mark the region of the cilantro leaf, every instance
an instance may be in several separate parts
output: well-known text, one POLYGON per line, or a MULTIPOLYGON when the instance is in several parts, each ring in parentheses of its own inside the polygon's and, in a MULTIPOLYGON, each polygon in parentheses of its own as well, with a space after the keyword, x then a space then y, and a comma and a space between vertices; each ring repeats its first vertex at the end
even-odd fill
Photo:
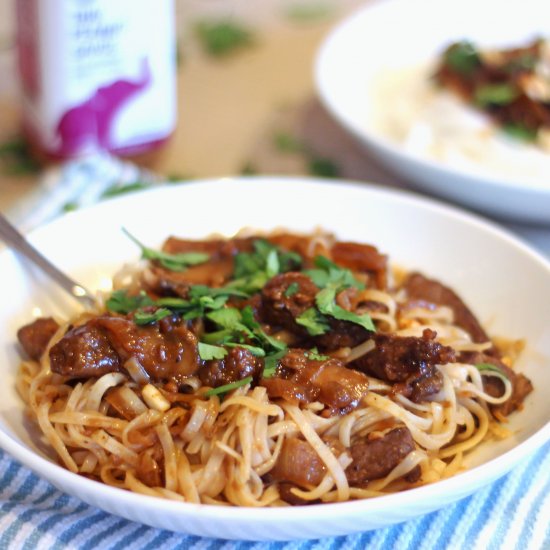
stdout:
POLYGON ((221 386, 208 390, 204 395, 208 397, 221 394, 226 393, 232 390, 246 385, 252 382, 252 376, 247 376, 246 378, 221 386))
POLYGON ((237 50, 253 45, 255 40, 253 33, 239 22, 229 19, 223 19, 215 21, 201 21, 196 24, 195 29, 196 34, 204 50, 210 55, 214 57, 224 57, 237 50))
POLYGON ((318 351, 316 347, 315 347, 306 352, 306 354, 307 358, 311 360, 321 361, 325 361, 331 358, 329 357, 331 356, 320 354, 318 351))
POLYGON ((284 292, 284 296, 286 297, 290 297, 294 295, 299 290, 299 286, 297 282, 292 282, 287 288, 284 292))
POLYGON ((222 327, 232 329, 237 325, 241 323, 241 313, 237 308, 227 307, 226 308, 215 310, 210 312, 206 314, 206 317, 222 327))
POLYGON ((307 329, 308 334, 315 336, 325 334, 330 328, 327 320, 316 308, 309 308, 296 318, 296 322, 307 329))
POLYGON ((528 142, 532 142, 536 140, 537 136, 537 132, 535 129, 531 129, 523 125, 511 123, 507 123, 502 126, 502 130, 511 137, 520 141, 528 142))
POLYGON ((172 254, 150 248, 145 246, 132 235, 127 230, 123 228, 124 233, 136 244, 140 247, 143 259, 158 261, 161 266, 172 271, 182 271, 193 265, 204 263, 210 258, 209 254, 201 252, 192 252, 172 254))
POLYGON ((232 348, 239 347, 245 349, 249 351, 254 355, 258 357, 264 357, 266 354, 263 348, 246 344, 240 343, 231 342, 227 342, 225 345, 232 348))
POLYGON ((476 88, 474 94, 474 99, 475 103, 482 107, 492 106, 507 105, 513 102, 519 95, 519 91, 514 85, 502 82, 504 83, 489 84, 483 85, 476 88))
POLYGON ((262 375, 263 378, 269 378, 275 375, 280 360, 288 351, 284 349, 267 355, 264 360, 264 367, 262 375))
POLYGON ((475 69, 481 65, 481 59, 477 51, 472 43, 467 41, 462 41, 453 44, 444 52, 444 61, 454 70, 459 73, 466 75, 471 74, 475 69))
POLYGON ((165 308, 159 308, 152 311, 138 309, 134 314, 133 318, 134 322, 138 325, 144 325, 156 322, 172 314, 172 310, 165 308))
POLYGON ((135 296, 128 295, 127 290, 115 290, 106 302, 106 306, 109 311, 122 314, 127 314, 137 309, 154 305, 154 301, 147 295, 143 292, 135 296))
POLYGON ((236 255, 234 261, 234 280, 227 284, 224 288, 240 291, 250 295, 261 289, 269 279, 278 274, 286 272, 300 267, 302 262, 300 255, 296 253, 283 251, 265 239, 256 239, 253 243, 253 252, 241 252, 236 255))
POLYGON ((220 360, 224 358, 227 354, 227 350, 220 346, 211 345, 203 342, 198 342, 198 349, 199 355, 202 360, 209 360, 216 359, 220 360))
POLYGON ((286 344, 274 338, 263 331, 260 324, 255 320, 253 311, 251 306, 246 306, 241 312, 243 324, 247 327, 252 330, 256 339, 274 349, 278 351, 286 349, 286 344))
POLYGON ((497 373, 507 379, 508 379, 508 376, 506 376, 505 372, 496 366, 492 364, 488 363, 479 363, 474 365, 482 374, 485 370, 486 371, 497 373))
POLYGON ((353 312, 344 309, 337 305, 335 301, 337 290, 333 285, 320 291, 316 296, 316 303, 319 310, 323 314, 331 316, 336 319, 351 322, 359 325, 369 331, 376 331, 376 328, 370 316, 367 313, 359 315, 353 312))

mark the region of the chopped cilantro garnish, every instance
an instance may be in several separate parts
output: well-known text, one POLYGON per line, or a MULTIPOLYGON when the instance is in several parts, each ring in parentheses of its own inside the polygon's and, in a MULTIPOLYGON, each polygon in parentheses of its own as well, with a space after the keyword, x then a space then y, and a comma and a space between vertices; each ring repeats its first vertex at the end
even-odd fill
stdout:
POLYGON ((530 142, 534 142, 537 137, 537 131, 520 124, 507 123, 502 126, 502 130, 508 135, 513 138, 521 141, 530 142))
POLYGON ((296 319, 297 323, 306 327, 311 335, 319 335, 325 333, 329 327, 325 315, 341 320, 352 322, 360 325, 370 331, 374 331, 375 327, 369 315, 365 314, 360 315, 346 310, 337 305, 335 301, 336 296, 340 291, 353 286, 359 290, 364 289, 364 284, 357 280, 349 269, 342 268, 324 256, 317 256, 314 261, 316 268, 304 271, 321 290, 316 295, 317 314, 311 308, 296 319))
POLYGON ((115 290, 106 302, 106 306, 109 311, 122 314, 127 314, 140 308, 154 305, 154 301, 142 291, 139 295, 132 296, 128 294, 126 290, 115 290))
POLYGON ((263 348, 246 344, 240 343, 229 342, 225 344, 228 347, 233 347, 231 348, 239 347, 245 349, 249 351, 254 355, 258 357, 264 357, 266 354, 263 348))
POLYGON ((308 333, 312 336, 315 336, 324 334, 328 331, 330 327, 326 318, 315 308, 310 308, 296 318, 296 322, 306 328, 308 333))
POLYGON ((252 32, 243 25, 233 20, 228 20, 208 21, 202 21, 196 24, 195 28, 196 34, 204 50, 213 57, 223 57, 240 49, 250 46, 254 44, 254 36, 252 32))
POLYGON ((172 271, 182 271, 191 266, 203 263, 209 260, 209 256, 207 253, 197 252, 192 252, 172 254, 150 248, 145 246, 132 235, 127 230, 123 228, 124 233, 136 244, 140 247, 143 259, 153 260, 158 261, 161 266, 172 271))
POLYGON ((138 325, 144 325, 156 322, 172 314, 172 310, 165 308, 159 308, 153 311, 139 310, 135 312, 133 317, 134 321, 138 325))
POLYGON ((220 360, 224 358, 227 354, 227 350, 221 346, 217 346, 199 342, 198 345, 198 349, 199 355, 202 360, 211 360, 215 359, 220 360))
POLYGON ((262 329, 260 324, 255 320, 253 311, 250 306, 246 306, 241 312, 243 324, 253 331, 255 338, 260 342, 275 350, 279 351, 283 350, 287 347, 285 343, 276 339, 269 335, 262 329))
POLYGON ((462 41, 454 44, 449 47, 444 54, 445 62, 455 71, 462 74, 469 74, 481 65, 481 60, 479 55, 473 44, 467 41, 462 41))
POLYGON ((41 167, 37 160, 32 156, 28 142, 22 137, 17 137, 0 145, 0 158, 4 166, 6 174, 14 176, 34 174, 38 172, 41 167))
POLYGON ((275 375, 278 367, 279 361, 286 354, 287 350, 286 349, 267 355, 264 360, 264 369, 262 375, 263 378, 269 378, 275 375))
POLYGON ((234 280, 229 283, 225 288, 230 289, 239 290, 250 295, 262 288, 269 279, 278 274, 299 268, 301 265, 302 260, 299 254, 292 252, 283 251, 265 239, 256 239, 253 244, 254 252, 243 252, 236 254, 234 262, 234 280))
POLYGON ((315 347, 306 352, 306 357, 311 360, 321 361, 325 361, 331 358, 327 355, 324 355, 319 353, 316 347, 315 347))
POLYGON ((151 184, 143 182, 136 182, 124 184, 116 184, 109 187, 102 193, 101 198, 110 198, 121 195, 150 188, 151 184))
POLYGON ((486 372, 493 372, 507 379, 509 379, 508 378, 503 370, 492 364, 488 363, 479 363, 474 365, 481 373, 486 372))
POLYGON ((278 132, 274 135, 273 140, 275 147, 278 151, 288 153, 292 153, 305 152, 307 148, 304 143, 292 135, 284 132, 278 132))
POLYGON ((294 295, 299 290, 299 286, 297 282, 292 282, 287 288, 284 292, 284 296, 286 297, 290 297, 294 295))
POLYGON ((256 165, 251 162, 247 162, 241 167, 240 172, 240 174, 244 176, 249 176, 258 174, 259 171, 256 165))
POLYGON ((226 393, 232 390, 246 385, 252 382, 252 376, 247 376, 246 378, 221 386, 208 390, 204 395, 208 397, 221 394, 226 393))
POLYGON ((312 157, 309 162, 308 168, 311 175, 328 178, 337 178, 340 174, 341 171, 338 165, 333 161, 329 159, 321 157, 312 157))
POLYGON ((335 300, 337 292, 337 287, 332 286, 328 286, 319 292, 316 297, 316 303, 318 308, 321 313, 334 317, 336 319, 351 322, 359 325, 369 331, 375 331, 376 328, 370 316, 366 313, 359 315, 353 312, 344 309, 336 304, 335 300))
POLYGON ((507 105, 514 101, 520 93, 514 85, 507 83, 498 83, 480 86, 475 90, 474 97, 475 103, 482 107, 494 105, 507 105))

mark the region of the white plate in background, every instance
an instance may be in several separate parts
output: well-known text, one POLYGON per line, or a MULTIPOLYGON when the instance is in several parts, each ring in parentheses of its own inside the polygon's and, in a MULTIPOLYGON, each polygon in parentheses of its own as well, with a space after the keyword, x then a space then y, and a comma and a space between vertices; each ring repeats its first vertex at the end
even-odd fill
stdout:
POLYGON ((229 236, 244 226, 267 230, 282 227, 295 231, 311 231, 320 226, 335 233, 338 238, 375 244, 397 266, 421 271, 451 286, 463 297, 492 335, 526 339, 527 346, 517 367, 533 380, 534 389, 525 402, 524 410, 509 419, 514 436, 498 442, 486 442, 467 458, 469 469, 449 479, 393 495, 345 503, 264 509, 221 507, 174 502, 127 492, 78 476, 61 467, 43 450, 23 413, 23 404, 13 385, 20 358, 16 342, 16 330, 37 314, 69 316, 76 306, 47 279, 10 251, 0 253, 0 270, 3 284, 0 290, 0 363, 4 372, 0 389, 0 447, 62 490, 104 510, 152 526, 208 537, 244 540, 274 540, 305 539, 348 534, 383 527, 420 516, 461 499, 503 475, 550 438, 550 401, 545 390, 550 366, 550 263, 506 232, 470 214, 412 194, 387 190, 362 183, 294 178, 238 178, 186 183, 122 196, 64 216, 30 234, 30 241, 57 265, 92 290, 106 287, 106 281, 125 262, 138 260, 139 253, 134 244, 120 231, 123 226, 148 246, 157 246, 170 234, 199 239, 217 231, 229 236))
POLYGON ((550 224, 550 154, 535 146, 513 140, 494 128, 488 119, 450 94, 437 90, 429 80, 437 57, 447 45, 456 40, 469 40, 483 48, 520 46, 539 35, 550 39, 550 6, 546 0, 503 1, 499 0, 380 0, 369 4, 339 24, 328 36, 319 50, 315 70, 316 84, 319 96, 331 114, 391 170, 418 188, 492 215, 512 220, 550 224))

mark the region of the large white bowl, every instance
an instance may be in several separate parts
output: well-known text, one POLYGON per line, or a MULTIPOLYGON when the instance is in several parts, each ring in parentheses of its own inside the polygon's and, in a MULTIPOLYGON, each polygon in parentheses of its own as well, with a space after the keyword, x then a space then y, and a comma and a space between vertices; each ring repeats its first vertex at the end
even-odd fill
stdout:
POLYGON ((511 417, 512 438, 483 445, 467 460, 471 468, 451 479, 398 494, 356 502, 273 509, 244 509, 180 503, 129 493, 77 476, 57 465, 43 448, 23 413, 23 406, 13 384, 20 357, 16 344, 16 329, 37 314, 69 315, 76 307, 52 283, 9 250, 0 254, 0 271, 3 283, 0 292, 0 360, 4 371, 0 391, 0 445, 14 457, 64 491, 114 514, 161 528, 217 538, 271 540, 333 536, 378 528, 413 518, 452 503, 500 477, 550 438, 550 402, 545 392, 550 364, 550 265, 542 257, 499 228, 473 216, 430 200, 362 184, 301 179, 257 178, 198 182, 146 191, 116 199, 65 216, 30 234, 30 240, 59 266, 92 289, 104 288, 111 275, 122 263, 138 259, 136 247, 121 233, 122 226, 151 246, 159 245, 168 234, 200 238, 217 231, 229 236, 244 226, 270 230, 280 226, 296 231, 310 231, 319 226, 336 233, 339 238, 374 243, 397 265, 422 271, 450 285, 463 296, 493 334, 526 339, 528 344, 518 367, 533 380, 535 389, 526 402, 524 411, 511 417))
POLYGON ((318 94, 330 113, 365 147, 376 155, 387 167, 418 188, 499 217, 550 224, 550 155, 532 145, 512 141, 501 133, 492 131, 491 137, 483 138, 492 126, 487 119, 448 94, 443 100, 440 93, 428 100, 431 106, 428 111, 424 98, 429 95, 430 65, 451 41, 465 39, 470 40, 484 48, 518 46, 537 36, 549 36, 550 9, 547 0, 502 1, 498 0, 386 0, 371 2, 342 22, 328 35, 317 54, 315 77, 318 94), (435 134, 429 130, 434 119, 443 131, 435 134), (415 122, 416 134, 403 131, 415 122), (425 144, 426 140, 438 149, 436 154, 425 144), (458 139, 462 147, 455 147, 458 139))

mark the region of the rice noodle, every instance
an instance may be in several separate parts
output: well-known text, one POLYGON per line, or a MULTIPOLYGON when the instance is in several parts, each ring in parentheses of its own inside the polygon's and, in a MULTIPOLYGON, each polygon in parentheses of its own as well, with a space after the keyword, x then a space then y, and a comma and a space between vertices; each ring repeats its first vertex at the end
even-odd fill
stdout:
MULTIPOLYGON (((17 388, 46 439, 67 469, 136 493, 194 503, 246 506, 275 506, 287 504, 282 480, 273 477, 288 442, 296 438, 309 449, 319 464, 320 472, 314 483, 306 482, 290 487, 290 497, 305 501, 339 502, 359 498, 370 498, 453 476, 464 467, 463 456, 490 437, 506 437, 511 432, 496 424, 492 408, 507 402, 515 389, 505 373, 495 370, 480 371, 481 366, 462 362, 461 351, 485 353, 494 342, 474 342, 471 335, 455 323, 453 310, 446 306, 423 305, 420 301, 408 303, 405 289, 362 288, 352 288, 339 294, 340 306, 347 311, 370 315, 379 332, 422 339, 425 329, 435 331, 438 344, 452 347, 459 361, 434 366, 443 383, 426 400, 419 401, 391 382, 366 375, 368 390, 342 415, 329 410, 320 394, 300 403, 270 398, 267 389, 256 381, 215 396, 196 371, 176 383, 157 386, 135 354, 123 363, 125 373, 113 372, 81 382, 51 371, 49 351, 71 327, 102 313, 102 302, 98 300, 98 310, 87 312, 58 328, 39 361, 22 361, 17 379, 17 388), (363 486, 350 486, 347 470, 353 462, 353 445, 379 440, 396 428, 408 429, 415 447, 382 477, 367 480, 363 486), (504 390, 498 397, 488 393, 487 377, 498 377, 504 390), (414 481, 417 471, 422 477, 414 481)), ((156 271, 143 264, 126 267, 114 280, 114 288, 131 288, 138 293, 144 284, 158 283, 156 271)), ((331 361, 350 366, 376 349, 376 339, 367 335, 366 339, 328 352, 331 361)), ((319 231, 303 246, 310 259, 320 252, 329 256, 335 237, 319 231)), ((289 328, 264 327, 269 337, 292 346, 298 338, 289 328)), ((200 336, 208 330, 208 321, 193 320, 200 336)), ((511 365, 520 348, 517 344, 502 362, 511 365)), ((357 276, 362 283, 372 280, 372 273, 361 272, 357 276)))

